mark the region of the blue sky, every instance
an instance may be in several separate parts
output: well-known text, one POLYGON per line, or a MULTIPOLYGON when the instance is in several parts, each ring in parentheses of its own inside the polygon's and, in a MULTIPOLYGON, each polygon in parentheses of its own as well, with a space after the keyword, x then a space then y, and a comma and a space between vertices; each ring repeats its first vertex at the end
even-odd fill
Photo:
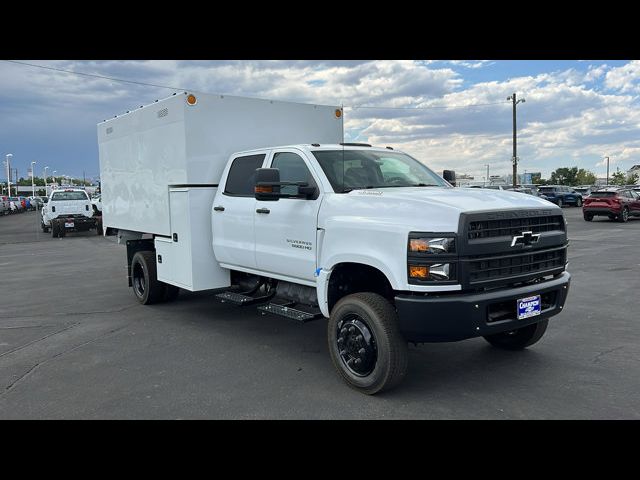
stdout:
POLYGON ((96 124, 104 119, 183 90, 328 104, 345 104, 345 138, 403 149, 438 171, 448 167, 482 180, 489 163, 492 175, 511 172, 511 107, 505 98, 513 92, 527 101, 518 106, 518 142, 521 171, 541 171, 546 176, 560 166, 578 166, 605 175, 604 156, 610 156, 612 172, 618 167, 625 170, 640 162, 640 111, 637 98, 640 91, 640 62, 610 61, 475 61, 124 61, 31 61, 32 64, 176 88, 139 85, 70 74, 0 61, 0 159, 12 152, 12 165, 24 177, 32 160, 37 161, 36 172, 39 176, 46 165, 50 174, 94 177, 99 174, 96 124))

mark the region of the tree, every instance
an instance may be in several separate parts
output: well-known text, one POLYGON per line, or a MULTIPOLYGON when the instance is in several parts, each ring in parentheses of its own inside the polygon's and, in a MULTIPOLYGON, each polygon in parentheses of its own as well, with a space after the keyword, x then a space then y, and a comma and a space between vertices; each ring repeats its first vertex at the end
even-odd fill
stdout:
POLYGON ((640 175, 639 174, 634 172, 627 177, 626 184, 628 185, 632 185, 637 184, 639 179, 640 179, 640 175))
POLYGON ((576 178, 577 183, 574 185, 593 185, 596 183, 597 179, 596 175, 592 172, 584 169, 579 169, 576 178))
POLYGON ((576 180, 578 172, 578 168, 576 167, 566 168, 568 167, 561 167, 552 172, 550 178, 550 183, 560 185, 577 185, 576 180))
POLYGON ((610 184, 615 185, 625 185, 626 183, 626 177, 624 173, 619 170, 619 167, 617 167, 616 172, 614 172, 611 176, 610 184))

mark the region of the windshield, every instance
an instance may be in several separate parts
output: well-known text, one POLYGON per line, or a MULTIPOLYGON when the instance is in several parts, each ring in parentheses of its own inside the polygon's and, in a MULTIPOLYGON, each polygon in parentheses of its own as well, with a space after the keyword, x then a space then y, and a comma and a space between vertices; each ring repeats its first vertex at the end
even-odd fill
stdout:
POLYGON ((345 193, 355 189, 399 187, 421 187, 425 186, 448 187, 448 183, 417 160, 405 154, 390 151, 386 152, 357 150, 323 150, 312 152, 316 158, 336 193, 345 193))
POLYGON ((79 191, 71 191, 67 192, 54 192, 51 198, 54 201, 77 200, 86 200, 88 199, 85 192, 79 191))

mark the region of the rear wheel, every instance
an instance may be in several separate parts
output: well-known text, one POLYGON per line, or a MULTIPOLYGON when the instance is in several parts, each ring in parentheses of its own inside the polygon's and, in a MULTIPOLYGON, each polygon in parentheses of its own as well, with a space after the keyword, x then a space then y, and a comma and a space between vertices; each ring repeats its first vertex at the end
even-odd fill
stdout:
POLYGON ((534 344, 542 338, 547 328, 548 320, 543 320, 539 322, 516 330, 485 336, 483 337, 493 346, 501 349, 510 350, 521 350, 534 344))
POLYGON ((131 265, 131 269, 132 283, 134 294, 140 303, 146 305, 156 303, 162 300, 164 295, 164 288, 165 284, 157 280, 157 273, 155 259, 155 253, 152 251, 142 251, 136 253, 133 257, 131 265))
POLYGON ((558 201, 557 205, 561 208, 563 207, 563 202, 561 198, 559 198, 558 201))
POLYGON ((578 197, 576 201, 576 205, 577 207, 581 207, 582 205, 582 198, 580 197, 578 197))
POLYGON ((583 216, 585 221, 589 221, 589 222, 593 220, 594 215, 590 213, 584 213, 583 216))
POLYGON ((51 221, 51 229, 53 239, 58 237, 58 221, 55 219, 51 221))
POLYGON ((331 358, 335 368, 348 385, 361 392, 371 394, 390 389, 400 383, 406 374, 408 362, 408 352, 407 343, 399 332, 397 315, 391 303, 383 297, 374 293, 356 293, 342 298, 333 308, 328 324, 328 341, 331 358))
POLYGON ((628 207, 624 206, 619 216, 618 217, 618 221, 622 223, 626 223, 628 221, 629 217, 629 211, 628 207))

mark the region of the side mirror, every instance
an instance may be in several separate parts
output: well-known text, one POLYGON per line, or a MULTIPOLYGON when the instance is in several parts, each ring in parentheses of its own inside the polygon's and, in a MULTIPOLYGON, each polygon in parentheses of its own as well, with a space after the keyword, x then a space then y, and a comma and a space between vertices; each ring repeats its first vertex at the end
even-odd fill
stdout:
POLYGON ((318 194, 318 189, 314 186, 310 186, 305 182, 281 182, 279 169, 275 168, 260 168, 256 169, 255 190, 255 199, 263 201, 276 201, 282 198, 290 198, 313 199, 317 198, 318 194), (296 187, 298 193, 282 193, 281 187, 291 186, 296 187))
POLYGON ((443 173, 443 178, 452 185, 456 187, 456 178, 455 171, 451 170, 444 170, 443 173))
POLYGON ((277 201, 280 197, 280 174, 279 169, 273 168, 256 168, 255 185, 255 196, 256 200, 267 201, 277 201))

